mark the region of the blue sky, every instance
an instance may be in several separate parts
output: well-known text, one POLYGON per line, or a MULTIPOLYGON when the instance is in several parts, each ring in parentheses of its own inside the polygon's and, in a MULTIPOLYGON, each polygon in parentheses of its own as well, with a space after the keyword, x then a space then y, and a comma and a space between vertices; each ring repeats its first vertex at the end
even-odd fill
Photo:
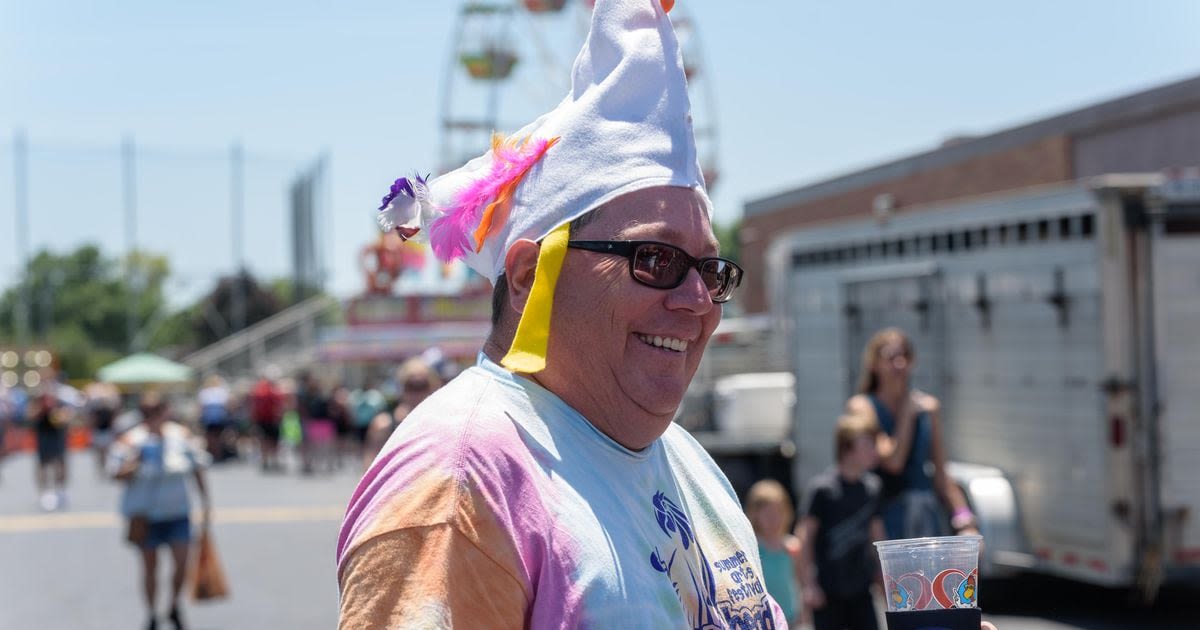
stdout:
MULTIPOLYGON (((326 234, 334 290, 345 295, 359 290, 356 251, 374 236, 373 210, 392 179, 415 169, 434 170, 438 162, 443 79, 452 57, 460 1, 306 2, 212 0, 203 3, 127 0, 112 3, 0 1, 0 284, 8 284, 19 264, 13 251, 12 130, 24 129, 31 145, 30 203, 33 245, 64 249, 92 239, 112 253, 122 247, 119 142, 128 133, 139 144, 139 243, 169 255, 180 276, 171 288, 178 300, 198 295, 233 264, 229 235, 227 152, 236 139, 247 151, 247 258, 252 270, 265 275, 285 274, 289 264, 282 190, 297 169, 326 150, 332 158, 331 214, 326 234)), ((1146 2, 1011 0, 1005 3, 859 0, 785 1, 678 0, 696 25, 712 100, 701 103, 719 134, 721 178, 714 191, 718 221, 735 220, 745 201, 933 146, 949 135, 988 132, 1200 73, 1200 2, 1181 0, 1146 2)), ((538 57, 569 65, 578 28, 566 17, 532 26, 514 25, 515 42, 538 57)), ((504 115, 520 118, 519 101, 536 108, 536 79, 528 77, 501 93, 504 115)), ((482 98, 460 90, 454 107, 482 98)))

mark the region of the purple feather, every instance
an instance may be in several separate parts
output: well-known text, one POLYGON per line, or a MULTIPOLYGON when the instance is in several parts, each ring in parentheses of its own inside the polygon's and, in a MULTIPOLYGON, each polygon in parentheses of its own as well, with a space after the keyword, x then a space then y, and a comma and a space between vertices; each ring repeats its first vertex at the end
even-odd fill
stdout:
MULTIPOLYGON (((416 193, 412 184, 406 177, 401 177, 391 185, 389 193, 383 197, 380 205, 379 210, 383 210, 400 194, 404 194, 411 198, 416 198, 416 193)), ((419 175, 413 177, 423 186, 427 181, 419 175)))

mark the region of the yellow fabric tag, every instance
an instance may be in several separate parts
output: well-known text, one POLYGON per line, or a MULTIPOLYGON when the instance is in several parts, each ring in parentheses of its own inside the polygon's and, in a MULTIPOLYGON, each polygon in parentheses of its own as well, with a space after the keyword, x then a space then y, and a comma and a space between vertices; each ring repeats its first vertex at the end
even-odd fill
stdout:
POLYGON ((538 256, 533 287, 527 300, 510 350, 501 362, 502 366, 514 372, 529 374, 540 372, 545 369, 554 293, 566 252, 569 238, 569 223, 565 223, 552 231, 542 242, 538 256))

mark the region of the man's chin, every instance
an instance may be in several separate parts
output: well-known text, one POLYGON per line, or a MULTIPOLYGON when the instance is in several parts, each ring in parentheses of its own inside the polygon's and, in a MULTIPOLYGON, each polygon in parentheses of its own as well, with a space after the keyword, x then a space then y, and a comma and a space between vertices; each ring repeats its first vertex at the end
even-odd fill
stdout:
POLYGON ((655 392, 650 396, 639 406, 652 415, 664 418, 668 421, 674 418, 682 402, 682 392, 677 396, 666 396, 659 392, 655 392))
POLYGON ((622 379, 622 389, 628 398, 646 413, 656 416, 666 416, 672 419, 682 402, 687 388, 688 380, 679 375, 647 374, 643 372, 639 375, 635 373, 626 374, 627 378, 622 379))

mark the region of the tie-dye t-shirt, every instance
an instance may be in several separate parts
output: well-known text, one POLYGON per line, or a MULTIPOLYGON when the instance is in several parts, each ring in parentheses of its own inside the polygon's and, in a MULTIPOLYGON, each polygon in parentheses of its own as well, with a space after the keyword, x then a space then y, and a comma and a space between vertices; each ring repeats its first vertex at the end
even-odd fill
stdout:
POLYGON ((727 480, 702 448, 681 428, 673 424, 660 439, 641 451, 628 450, 601 433, 557 396, 481 357, 480 361, 418 406, 395 432, 353 494, 337 545, 342 628, 614 628, 786 628, 784 616, 765 591, 755 537, 727 480))

